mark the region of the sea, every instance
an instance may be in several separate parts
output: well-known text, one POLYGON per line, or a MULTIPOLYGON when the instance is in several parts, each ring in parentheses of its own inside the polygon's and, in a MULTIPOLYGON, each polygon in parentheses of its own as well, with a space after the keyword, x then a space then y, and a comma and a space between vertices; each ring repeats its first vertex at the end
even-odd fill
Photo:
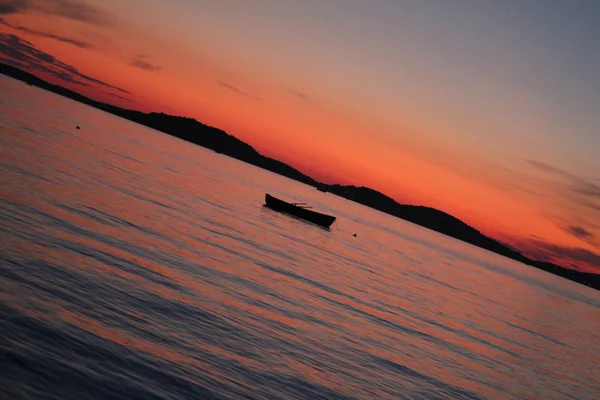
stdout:
POLYGON ((600 399, 600 292, 294 181, 18 81, 0 75, 0 399, 432 399, 600 399), (302 202, 339 218, 329 231, 263 207, 266 192, 289 201, 302 202))

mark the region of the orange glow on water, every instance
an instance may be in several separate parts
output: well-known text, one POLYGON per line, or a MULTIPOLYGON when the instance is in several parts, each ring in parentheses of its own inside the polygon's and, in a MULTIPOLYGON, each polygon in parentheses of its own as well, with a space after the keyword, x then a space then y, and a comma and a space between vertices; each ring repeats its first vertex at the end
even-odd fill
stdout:
POLYGON ((82 349, 103 343, 111 357, 150 360, 152 365, 169 365, 168 375, 219 391, 230 385, 247 394, 281 380, 277 390, 290 390, 296 381, 359 398, 396 398, 403 393, 421 393, 425 386, 435 395, 453 393, 494 398, 507 391, 530 398, 552 397, 577 383, 581 392, 596 390, 592 369, 598 352, 588 344, 597 339, 595 297, 584 287, 307 186, 79 104, 43 92, 39 98, 22 97, 37 104, 38 118, 12 114, 15 121, 24 121, 19 129, 8 127, 0 155, 10 166, 0 199, 8 211, 4 216, 8 237, 6 274, 0 274, 0 300, 14 311, 67 338, 78 337, 58 356, 78 358, 82 349), (305 202, 339 217, 339 223, 329 232, 262 207, 265 191, 305 202), (37 195, 22 196, 24 186, 37 195), (84 128, 75 131, 75 120, 84 128))
MULTIPOLYGON (((477 122, 474 126, 493 133, 498 127, 486 127, 481 115, 453 115, 449 109, 435 116, 419 101, 421 88, 406 87, 414 92, 414 103, 409 96, 397 103, 389 103, 385 96, 378 98, 371 93, 363 98, 342 98, 343 91, 332 82, 320 85, 312 80, 298 90, 285 79, 295 72, 240 67, 227 62, 227 55, 198 44, 174 43, 138 24, 107 29, 82 25, 81 21, 66 20, 59 26, 40 13, 12 14, 1 27, 2 31, 15 34, 85 75, 114 87, 103 86, 93 82, 86 86, 65 82, 47 72, 38 73, 44 78, 98 100, 128 108, 194 117, 200 121, 220 128, 249 143, 268 156, 281 160, 318 179, 328 182, 372 187, 403 203, 434 207, 453 215, 492 237, 505 239, 525 250, 535 250, 513 237, 535 238, 562 248, 578 248, 598 254, 597 243, 577 237, 565 230, 563 220, 572 219, 573 200, 556 195, 560 188, 549 184, 535 200, 521 191, 497 187, 492 177, 498 170, 482 161, 496 156, 486 139, 481 139, 481 148, 475 149, 462 144, 462 127, 477 122), (66 37, 85 28, 88 34, 74 37, 90 47, 84 48, 18 27, 32 27, 66 37), (151 38, 154 45, 145 70, 134 65, 136 56, 146 60, 147 41, 151 38), (385 118, 377 119, 374 112, 385 112, 385 118), (474 153, 479 161, 471 161, 474 153)), ((514 174, 508 177, 515 185, 526 189, 531 186, 531 177, 514 174)), ((581 264, 582 268, 590 270, 598 266, 581 264)), ((531 122, 524 117, 523 126, 531 122)), ((432 102, 440 100, 434 96, 432 102)))

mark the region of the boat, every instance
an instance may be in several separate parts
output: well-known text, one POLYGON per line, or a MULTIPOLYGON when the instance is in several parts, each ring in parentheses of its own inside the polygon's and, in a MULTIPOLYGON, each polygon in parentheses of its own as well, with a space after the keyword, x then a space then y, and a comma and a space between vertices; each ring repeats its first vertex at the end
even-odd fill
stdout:
POLYGON ((336 219, 336 217, 310 210, 306 203, 290 203, 277 198, 267 193, 265 194, 265 206, 276 211, 282 212, 308 221, 328 229, 336 219))

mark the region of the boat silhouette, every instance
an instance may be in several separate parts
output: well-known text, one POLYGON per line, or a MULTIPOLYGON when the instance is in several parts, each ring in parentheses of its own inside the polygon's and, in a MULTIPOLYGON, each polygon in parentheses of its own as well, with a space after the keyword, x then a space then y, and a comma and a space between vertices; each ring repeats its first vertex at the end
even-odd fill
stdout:
POLYGON ((328 229, 336 219, 336 217, 310 210, 306 203, 290 203, 277 198, 267 193, 265 195, 265 206, 273 210, 291 215, 308 221, 328 229))

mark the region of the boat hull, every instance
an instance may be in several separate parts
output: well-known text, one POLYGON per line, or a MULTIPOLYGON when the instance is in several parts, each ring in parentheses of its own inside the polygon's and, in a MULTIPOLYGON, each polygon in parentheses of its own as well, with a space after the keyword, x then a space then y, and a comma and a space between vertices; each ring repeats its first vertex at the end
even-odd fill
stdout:
POLYGON ((283 212, 308 221, 326 228, 330 227, 336 219, 336 217, 324 214, 304 208, 294 204, 283 201, 267 193, 265 196, 265 206, 276 211, 283 212))

